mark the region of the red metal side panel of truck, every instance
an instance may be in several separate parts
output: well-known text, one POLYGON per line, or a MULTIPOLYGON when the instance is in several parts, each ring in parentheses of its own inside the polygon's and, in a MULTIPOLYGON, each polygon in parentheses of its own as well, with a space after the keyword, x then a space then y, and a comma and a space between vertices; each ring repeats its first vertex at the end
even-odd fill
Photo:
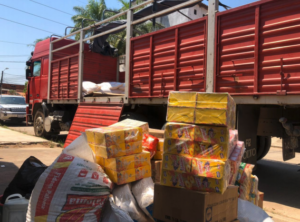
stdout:
POLYGON ((267 95, 272 94, 276 95, 295 94, 300 94, 300 5, 298 0, 289 0, 285 1, 279 0, 264 0, 223 12, 217 14, 216 39, 216 58, 215 87, 215 92, 228 92, 234 95, 267 95))
MULTIPOLYGON (((52 61, 51 71, 50 94, 50 99, 77 99, 78 87, 78 79, 79 55, 78 53, 79 49, 78 45, 76 45, 58 52, 59 53, 54 53, 54 57, 57 58, 56 54, 62 54, 65 56, 60 56, 59 58, 52 61)), ((105 56, 89 51, 89 48, 87 44, 85 44, 84 54, 83 71, 83 81, 90 81, 96 83, 116 81, 117 65, 117 59, 109 56, 105 56)))
POLYGON ((206 17, 185 23, 135 38, 131 40, 130 94, 130 98, 139 98, 144 97, 148 98, 157 97, 167 97, 170 91, 205 91, 206 61, 206 34, 207 20, 206 17))
POLYGON ((65 143, 64 147, 66 147, 73 141, 83 133, 87 129, 102 127, 111 125, 119 121, 122 112, 123 106, 122 104, 89 104, 81 103, 78 107, 68 135, 65 143))

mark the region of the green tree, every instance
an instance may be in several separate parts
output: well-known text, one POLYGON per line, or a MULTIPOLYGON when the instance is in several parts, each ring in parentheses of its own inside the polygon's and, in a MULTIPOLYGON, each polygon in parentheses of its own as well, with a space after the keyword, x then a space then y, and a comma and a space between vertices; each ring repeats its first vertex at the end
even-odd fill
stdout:
POLYGON ((26 81, 25 84, 23 91, 25 94, 27 91, 27 89, 28 81, 26 81))
MULTIPOLYGON (((73 26, 76 27, 70 31, 73 32, 81 28, 81 24, 83 19, 87 19, 84 22, 84 27, 95 23, 96 22, 91 20, 101 21, 103 12, 107 8, 104 0, 89 0, 89 3, 85 7, 85 8, 77 6, 73 8, 77 14, 72 17, 72 19, 75 25, 73 26)), ((125 54, 126 42, 126 31, 124 30, 114 35, 110 35, 107 40, 113 47, 118 49, 118 55, 121 55, 125 54)), ((151 32, 153 29, 151 22, 145 22, 135 26, 134 29, 134 36, 139 36, 151 32)), ((119 11, 120 12, 129 9, 129 1, 125 0, 117 0, 123 5, 119 11)), ((107 18, 111 16, 116 13, 109 12, 105 12, 105 17, 107 18)), ((157 23, 155 29, 156 30, 163 28, 163 26, 157 23)), ((126 19, 126 15, 124 15, 114 20, 122 20, 126 19)), ((86 34, 86 36, 90 36, 92 34, 92 30, 89 30, 86 34)), ((80 37, 78 33, 75 38, 78 40, 80 37)), ((139 0, 135 2, 138 4, 143 1, 139 0)), ((136 11, 141 9, 139 7, 136 11)))

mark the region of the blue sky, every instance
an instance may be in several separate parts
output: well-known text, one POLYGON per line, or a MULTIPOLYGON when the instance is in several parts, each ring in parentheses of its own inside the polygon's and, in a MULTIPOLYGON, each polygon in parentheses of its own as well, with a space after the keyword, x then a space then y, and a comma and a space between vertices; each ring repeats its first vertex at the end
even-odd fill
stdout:
MULTIPOLYGON (((21 83, 25 83, 25 62, 29 57, 34 48, 30 46, 29 48, 26 44, 32 44, 36 39, 45 37, 55 33, 61 35, 63 35, 66 25, 70 26, 74 25, 70 17, 76 13, 72 10, 74 6, 84 6, 87 4, 88 0, 19 0, 0 0, 0 25, 1 29, 0 44, 0 72, 7 67, 10 69, 6 70, 4 76, 4 80, 10 82, 21 83), (12 8, 28 12, 63 24, 54 23, 50 21, 17 11, 12 8), (36 2, 58 9, 64 12, 60 12, 36 3, 36 2), (12 21, 20 23, 37 28, 42 30, 35 29, 11 22, 12 21), (14 63, 2 62, 4 61, 10 61, 23 62, 21 63, 14 63), (7 42, 22 43, 18 44, 5 43, 7 42)), ((235 7, 254 2, 254 0, 222 0, 221 2, 232 7, 235 7)), ((106 3, 109 8, 119 9, 122 5, 116 0, 106 0, 106 3)), ((204 0, 206 5, 208 2, 204 0)))

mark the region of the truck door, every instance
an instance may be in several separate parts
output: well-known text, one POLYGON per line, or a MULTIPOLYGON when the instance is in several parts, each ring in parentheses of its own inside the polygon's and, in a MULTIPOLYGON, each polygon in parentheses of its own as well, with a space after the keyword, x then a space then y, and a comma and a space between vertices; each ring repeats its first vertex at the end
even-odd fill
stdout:
POLYGON ((35 101, 33 100, 40 99, 40 78, 42 66, 41 65, 41 60, 38 60, 33 62, 33 68, 32 77, 30 81, 30 92, 29 99, 32 100, 33 104, 37 101, 35 101))

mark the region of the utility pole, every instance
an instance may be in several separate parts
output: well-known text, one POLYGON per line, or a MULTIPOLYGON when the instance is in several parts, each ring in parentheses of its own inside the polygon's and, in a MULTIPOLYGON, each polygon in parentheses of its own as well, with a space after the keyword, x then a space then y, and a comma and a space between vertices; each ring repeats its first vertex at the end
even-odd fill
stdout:
POLYGON ((1 84, 0 91, 0 95, 2 95, 2 91, 3 79, 4 71, 8 69, 9 68, 5 68, 2 72, 1 77, 1 84))

